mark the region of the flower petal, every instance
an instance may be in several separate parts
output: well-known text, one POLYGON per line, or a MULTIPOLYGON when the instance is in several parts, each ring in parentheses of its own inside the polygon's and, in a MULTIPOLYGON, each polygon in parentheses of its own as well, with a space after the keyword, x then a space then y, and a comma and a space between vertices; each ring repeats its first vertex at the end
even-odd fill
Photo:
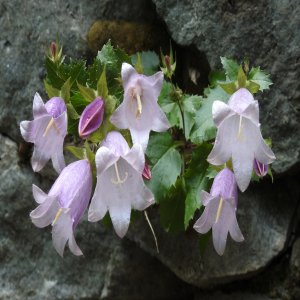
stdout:
POLYGON ((58 200, 58 196, 48 196, 48 198, 40 205, 34 210, 30 213, 30 217, 35 226, 42 228, 47 226, 51 224, 52 223, 59 208, 58 200))
POLYGON ((220 126, 221 122, 233 113, 232 109, 226 104, 224 102, 220 101, 216 100, 218 101, 214 101, 212 107, 212 114, 215 125, 218 127, 220 126))
POLYGON ((145 158, 142 146, 139 144, 134 144, 133 146, 128 153, 124 156, 122 157, 134 168, 135 168, 138 173, 142 174, 145 164, 145 158))
POLYGON ((124 89, 126 90, 127 89, 131 79, 132 75, 138 75, 135 69, 131 65, 127 63, 123 63, 122 66, 121 71, 121 75, 124 89))
POLYGON ((119 132, 115 131, 112 131, 108 133, 105 139, 102 143, 101 146, 103 146, 107 148, 111 151, 117 156, 124 156, 129 151, 129 147, 128 144, 125 139, 119 132))
POLYGON ((105 187, 103 187, 99 185, 97 180, 97 184, 89 207, 88 216, 88 221, 92 222, 96 222, 100 220, 104 217, 108 210, 108 206, 107 206, 105 198, 102 197, 102 193, 101 189, 105 187))
POLYGON ((42 99, 39 94, 40 93, 35 93, 34 99, 33 102, 33 115, 34 119, 35 119, 42 116, 47 115, 48 115, 48 113, 46 109, 45 105, 42 99))
POLYGON ((217 165, 221 165, 227 162, 231 158, 232 150, 236 143, 236 138, 237 140, 236 134, 239 122, 239 116, 235 114, 227 118, 220 124, 215 141, 214 146, 212 150, 207 159, 210 164, 217 165))
POLYGON ((63 212, 53 226, 52 231, 52 238, 54 247, 58 253, 62 256, 63 256, 65 246, 67 241, 69 241, 69 245, 71 252, 75 255, 82 255, 82 252, 76 243, 74 238, 73 229, 73 222, 69 213, 67 212, 63 212))
POLYGON ((243 234, 242 234, 238 224, 237 221, 236 215, 234 214, 232 222, 229 228, 229 232, 233 240, 237 241, 235 242, 240 242, 244 241, 244 237, 243 234))
POLYGON ((260 126, 259 119, 259 110, 258 101, 255 101, 248 105, 248 107, 243 111, 242 115, 245 117, 246 117, 252 121, 255 125, 259 127, 260 126))
POLYGON ((21 134, 25 141, 32 143, 34 143, 35 138, 34 121, 22 121, 20 124, 20 128, 21 134))
POLYGON ((126 110, 126 103, 123 101, 120 105, 115 111, 110 118, 110 122, 118 128, 121 129, 127 129, 128 127, 127 115, 126 110))
POLYGON ((97 176, 99 176, 115 163, 119 158, 119 157, 114 154, 111 150, 104 146, 102 146, 97 150, 96 154, 95 159, 97 170, 97 176))
POLYGON ((159 95, 160 95, 163 83, 164 76, 162 72, 160 71, 151 76, 143 76, 142 86, 143 90, 148 89, 150 88, 152 92, 153 98, 157 100, 159 95), (144 86, 147 85, 148 85, 148 87, 144 86))
POLYGON ((66 167, 63 152, 63 143, 62 143, 57 150, 52 156, 52 161, 54 169, 58 172, 56 173, 61 173, 61 171, 66 167))
POLYGON ((38 204, 41 204, 45 202, 46 199, 47 201, 48 196, 47 194, 43 192, 40 188, 33 184, 32 187, 33 196, 35 200, 38 204))
POLYGON ((254 102, 254 98, 252 94, 245 88, 241 88, 235 92, 230 98, 228 102, 229 107, 239 114, 241 114, 249 105, 250 104, 254 102))

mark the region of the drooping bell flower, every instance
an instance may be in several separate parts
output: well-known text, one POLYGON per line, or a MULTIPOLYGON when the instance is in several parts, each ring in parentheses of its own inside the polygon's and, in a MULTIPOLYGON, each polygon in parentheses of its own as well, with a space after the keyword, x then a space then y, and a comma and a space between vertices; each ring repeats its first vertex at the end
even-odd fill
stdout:
POLYGON ((147 163, 146 161, 145 164, 142 174, 142 175, 144 179, 149 180, 153 177, 152 176, 151 172, 150 167, 147 163))
POLYGON ((129 129, 134 144, 138 143, 142 145, 144 152, 147 146, 149 138, 149 134, 151 130, 158 132, 166 131, 170 126, 170 125, 164 113, 159 106, 157 102, 162 87, 163 79, 163 72, 158 72, 151 76, 147 76, 137 73, 133 67, 127 63, 123 63, 121 72, 124 90, 124 99, 122 103, 110 118, 111 122, 117 127, 121 129, 129 129))
POLYGON ((34 185, 33 186, 33 195, 39 206, 34 210, 30 214, 32 221, 37 227, 42 228, 52 224, 52 236, 53 244, 57 252, 62 256, 67 242, 72 253, 76 255, 82 255, 82 252, 75 241, 74 234, 75 229, 78 224, 88 205, 92 191, 92 173, 90 163, 86 160, 80 160, 70 164, 64 168, 50 190, 48 194, 44 193, 41 189, 34 185))
POLYGON ((123 137, 119 132, 110 132, 96 153, 97 183, 90 205, 88 215, 88 221, 95 222, 101 220, 108 211, 110 215, 114 228, 118 236, 122 238, 126 233, 129 227, 131 211, 132 208, 140 211, 145 209, 154 202, 154 197, 151 191, 145 185, 142 178, 142 174, 145 164, 143 151, 141 145, 135 144, 130 150, 127 143, 123 137))
POLYGON ((241 88, 232 95, 229 100, 228 105, 220 101, 214 101, 212 109, 213 118, 218 130, 214 146, 208 157, 208 161, 214 165, 222 165, 232 158, 232 163, 238 186, 242 192, 246 190, 250 182, 253 168, 253 162, 255 158, 263 164, 271 164, 275 159, 275 155, 267 145, 263 139, 260 131, 259 114, 258 102, 254 99, 252 94, 246 88, 241 88))
POLYGON ((220 256, 224 254, 228 232, 229 232, 233 240, 241 243, 244 239, 237 222, 236 214, 238 194, 237 191, 237 186, 234 174, 229 169, 225 168, 216 175, 210 193, 203 191, 201 193, 202 202, 205 207, 204 211, 201 216, 194 225, 194 229, 201 234, 206 234, 212 227, 213 244, 216 251, 220 256))
POLYGON ((255 172, 258 177, 265 177, 263 176, 267 175, 268 171, 268 165, 266 164, 264 164, 260 162, 256 159, 255 159, 253 163, 253 168, 255 172))
POLYGON ((63 145, 64 139, 67 133, 67 115, 65 103, 61 97, 54 97, 52 98, 44 104, 39 94, 36 92, 33 102, 33 113, 34 121, 22 121, 20 124, 20 131, 25 141, 32 143, 34 143, 34 149, 31 161, 32 167, 35 172, 40 171, 50 159, 52 159, 53 167, 59 174, 65 166, 65 163, 63 153, 63 145))
POLYGON ((82 138, 86 138, 92 133, 98 129, 102 123, 103 119, 104 111, 104 102, 102 98, 98 97, 92 101, 84 110, 81 115, 79 122, 79 128, 78 126, 79 136, 82 138))

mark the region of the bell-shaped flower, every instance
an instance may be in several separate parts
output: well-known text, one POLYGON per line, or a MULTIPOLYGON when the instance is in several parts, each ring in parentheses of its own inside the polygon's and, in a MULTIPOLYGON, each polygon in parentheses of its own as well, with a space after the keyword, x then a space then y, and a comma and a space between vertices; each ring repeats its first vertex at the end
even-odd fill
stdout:
POLYGON ((164 113, 159 106, 157 102, 162 87, 163 79, 163 72, 158 72, 151 76, 147 76, 137 73, 133 67, 127 63, 123 63, 121 72, 124 90, 124 100, 111 117, 110 120, 115 126, 121 129, 129 129, 134 144, 138 143, 142 145, 144 152, 147 146, 149 138, 149 134, 151 130, 158 132, 166 131, 170 126, 170 125, 164 113))
POLYGON ((79 128, 78 126, 79 136, 82 138, 86 138, 92 133, 98 129, 102 123, 103 119, 104 111, 104 102, 102 98, 98 97, 95 99, 88 105, 86 107, 82 113, 79 122, 79 128))
POLYGON ((122 238, 126 233, 128 229, 130 221, 131 209, 144 210, 150 205, 154 203, 154 197, 151 191, 145 185, 142 177, 142 173, 145 165, 144 154, 141 145, 135 144, 130 150, 127 143, 121 134, 117 132, 110 132, 96 153, 97 182, 95 190, 89 209, 88 216, 88 221, 95 222, 103 218, 108 210, 110 215, 114 228, 118 236, 122 238))
POLYGON ((246 88, 241 88, 230 97, 228 105, 220 101, 214 101, 212 109, 213 118, 218 130, 214 146, 208 157, 208 161, 214 165, 220 165, 224 164, 230 159, 232 159, 233 169, 236 177, 237 183, 241 191, 245 191, 250 182, 253 168, 253 162, 255 158, 263 164, 271 164, 275 159, 275 155, 265 142, 262 137, 260 129, 258 102, 254 100, 253 96, 246 88))
POLYGON ((234 174, 228 169, 226 168, 218 173, 214 180, 210 193, 203 191, 201 193, 202 203, 205 207, 204 211, 201 216, 194 225, 194 229, 201 234, 206 234, 212 227, 213 244, 216 251, 220 256, 224 254, 228 232, 229 232, 233 240, 241 243, 244 239, 237 222, 236 213, 238 195, 237 190, 237 186, 234 174))
POLYGON ((53 167, 59 174, 65 166, 65 163, 63 153, 63 145, 64 139, 67 133, 67 115, 65 103, 62 98, 56 97, 52 98, 44 104, 39 94, 36 92, 33 102, 33 113, 34 121, 21 121, 20 126, 21 134, 26 142, 34 143, 34 149, 31 161, 32 167, 35 172, 40 171, 50 159, 52 159, 53 167))
POLYGON ((266 164, 264 164, 260 162, 256 159, 255 159, 253 164, 253 168, 255 172, 258 177, 265 177, 263 176, 267 175, 268 171, 268 165, 266 164))
POLYGON ((50 190, 48 194, 44 193, 41 189, 34 185, 33 186, 33 195, 39 206, 34 210, 30 214, 32 221, 37 227, 42 228, 52 224, 52 236, 53 244, 57 252, 62 256, 67 242, 72 253, 76 255, 83 255, 75 240, 74 235, 74 231, 87 207, 92 193, 92 173, 90 163, 86 160, 80 160, 70 164, 64 168, 50 190))

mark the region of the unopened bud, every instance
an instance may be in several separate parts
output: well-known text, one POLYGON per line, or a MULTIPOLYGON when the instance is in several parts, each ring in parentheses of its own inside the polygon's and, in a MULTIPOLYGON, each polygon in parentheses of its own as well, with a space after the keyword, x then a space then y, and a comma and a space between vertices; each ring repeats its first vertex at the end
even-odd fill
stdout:
POLYGON ((262 177, 264 177, 268 172, 268 165, 266 164, 264 164, 260 162, 256 159, 254 159, 254 165, 253 167, 257 176, 262 177))
POLYGON ((81 115, 79 122, 79 128, 78 126, 79 136, 82 138, 86 138, 92 133, 98 129, 102 123, 103 119, 104 111, 104 102, 101 97, 98 97, 90 103, 84 110, 81 115))
POLYGON ((168 71, 171 71, 171 61, 170 56, 166 55, 164 57, 166 68, 167 66, 168 71))
POLYGON ((148 164, 146 162, 144 168, 142 175, 144 179, 149 180, 150 180, 152 176, 150 168, 148 164))
POLYGON ((57 52, 57 47, 55 42, 51 42, 50 48, 51 56, 54 58, 56 56, 57 52))

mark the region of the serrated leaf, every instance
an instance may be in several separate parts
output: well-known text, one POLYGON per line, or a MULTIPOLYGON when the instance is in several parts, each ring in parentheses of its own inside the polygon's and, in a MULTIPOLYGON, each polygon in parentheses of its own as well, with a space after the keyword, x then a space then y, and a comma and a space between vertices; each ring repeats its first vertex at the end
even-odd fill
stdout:
POLYGON ((97 83, 97 91, 98 95, 104 99, 106 99, 108 95, 108 89, 106 77, 106 68, 105 66, 100 77, 97 83))
POLYGON ((162 89, 159 97, 158 98, 158 102, 162 109, 166 115, 170 123, 171 127, 176 126, 182 129, 183 127, 183 123, 181 111, 179 106, 177 102, 175 102, 173 98, 172 100, 172 95, 174 92, 174 87, 171 83, 164 81, 162 89))
POLYGON ((226 80, 226 76, 224 72, 225 71, 220 71, 216 70, 218 71, 211 71, 208 77, 209 83, 213 88, 219 81, 224 81, 226 80))
POLYGON ((258 90, 262 91, 270 88, 268 87, 273 84, 270 78, 270 75, 269 75, 264 71, 259 68, 261 67, 257 67, 255 68, 253 67, 250 72, 249 75, 249 80, 259 85, 260 87, 260 89, 258 90))
POLYGON ((64 148, 69 151, 71 153, 77 158, 80 159, 84 159, 85 157, 85 149, 80 147, 72 146, 69 145, 64 148))
POLYGON ((185 194, 182 182, 181 180, 178 180, 175 185, 170 191, 167 197, 163 199, 160 203, 159 210, 161 223, 166 232, 176 233, 184 230, 184 202, 185 194))
POLYGON ((190 138, 190 134, 191 130, 195 123, 195 117, 196 113, 201 106, 202 102, 202 97, 198 96, 190 96, 185 98, 184 98, 182 103, 184 119, 184 130, 185 138, 188 140, 190 138))
POLYGON ((200 144, 206 141, 214 139, 216 135, 216 128, 213 121, 212 114, 212 105, 214 101, 218 100, 227 103, 229 99, 230 95, 225 92, 221 87, 218 86, 212 89, 206 90, 206 98, 203 99, 202 104, 200 108, 196 113, 195 120, 195 125, 192 130, 191 136, 191 140, 193 143, 200 144))
POLYGON ((81 114, 82 112, 89 103, 82 95, 79 91, 75 91, 77 92, 74 92, 70 99, 70 102, 78 113, 81 114))
POLYGON ((207 190, 210 184, 210 180, 207 175, 208 173, 209 164, 207 161, 207 157, 213 147, 209 144, 201 144, 198 148, 194 149, 191 161, 185 175, 185 181, 186 189, 187 193, 185 201, 185 211, 184 220, 185 230, 188 226, 190 221, 193 217, 196 209, 200 208, 201 204, 200 194, 201 190, 207 190))
POLYGON ((151 51, 142 51, 144 52, 140 52, 131 56, 131 60, 133 65, 137 65, 138 63, 138 68, 140 68, 139 64, 141 64, 142 68, 142 73, 146 75, 151 75, 158 71, 160 62, 159 57, 155 52, 151 51), (139 56, 140 58, 140 63, 139 60, 139 56))
POLYGON ((77 85, 79 90, 81 94, 84 98, 86 101, 91 102, 96 98, 96 94, 94 90, 91 88, 84 86, 77 82, 77 85))
MULTIPOLYGON (((156 150, 151 146, 150 151, 147 151, 148 157, 151 162, 156 161, 152 168, 152 176, 151 180, 147 182, 147 186, 150 188, 154 195, 157 202, 159 202, 167 193, 171 186, 175 184, 178 176, 180 175, 182 162, 181 157, 179 153, 175 148, 175 143, 170 144, 170 138, 172 141, 172 137, 167 133, 163 133, 160 139, 163 146, 156 150)), ((148 142, 153 145, 156 142, 152 139, 148 142)))
POLYGON ((60 93, 61 98, 64 99, 65 102, 68 103, 70 99, 70 91, 71 87, 70 78, 68 78, 61 88, 60 93))
POLYGON ((225 73, 229 79, 230 80, 236 80, 237 78, 238 73, 240 66, 235 60, 226 58, 227 57, 221 57, 221 62, 223 66, 225 73))
POLYGON ((53 97, 60 96, 60 91, 52 86, 48 83, 47 82, 45 79, 44 82, 45 89, 50 100, 53 97))

